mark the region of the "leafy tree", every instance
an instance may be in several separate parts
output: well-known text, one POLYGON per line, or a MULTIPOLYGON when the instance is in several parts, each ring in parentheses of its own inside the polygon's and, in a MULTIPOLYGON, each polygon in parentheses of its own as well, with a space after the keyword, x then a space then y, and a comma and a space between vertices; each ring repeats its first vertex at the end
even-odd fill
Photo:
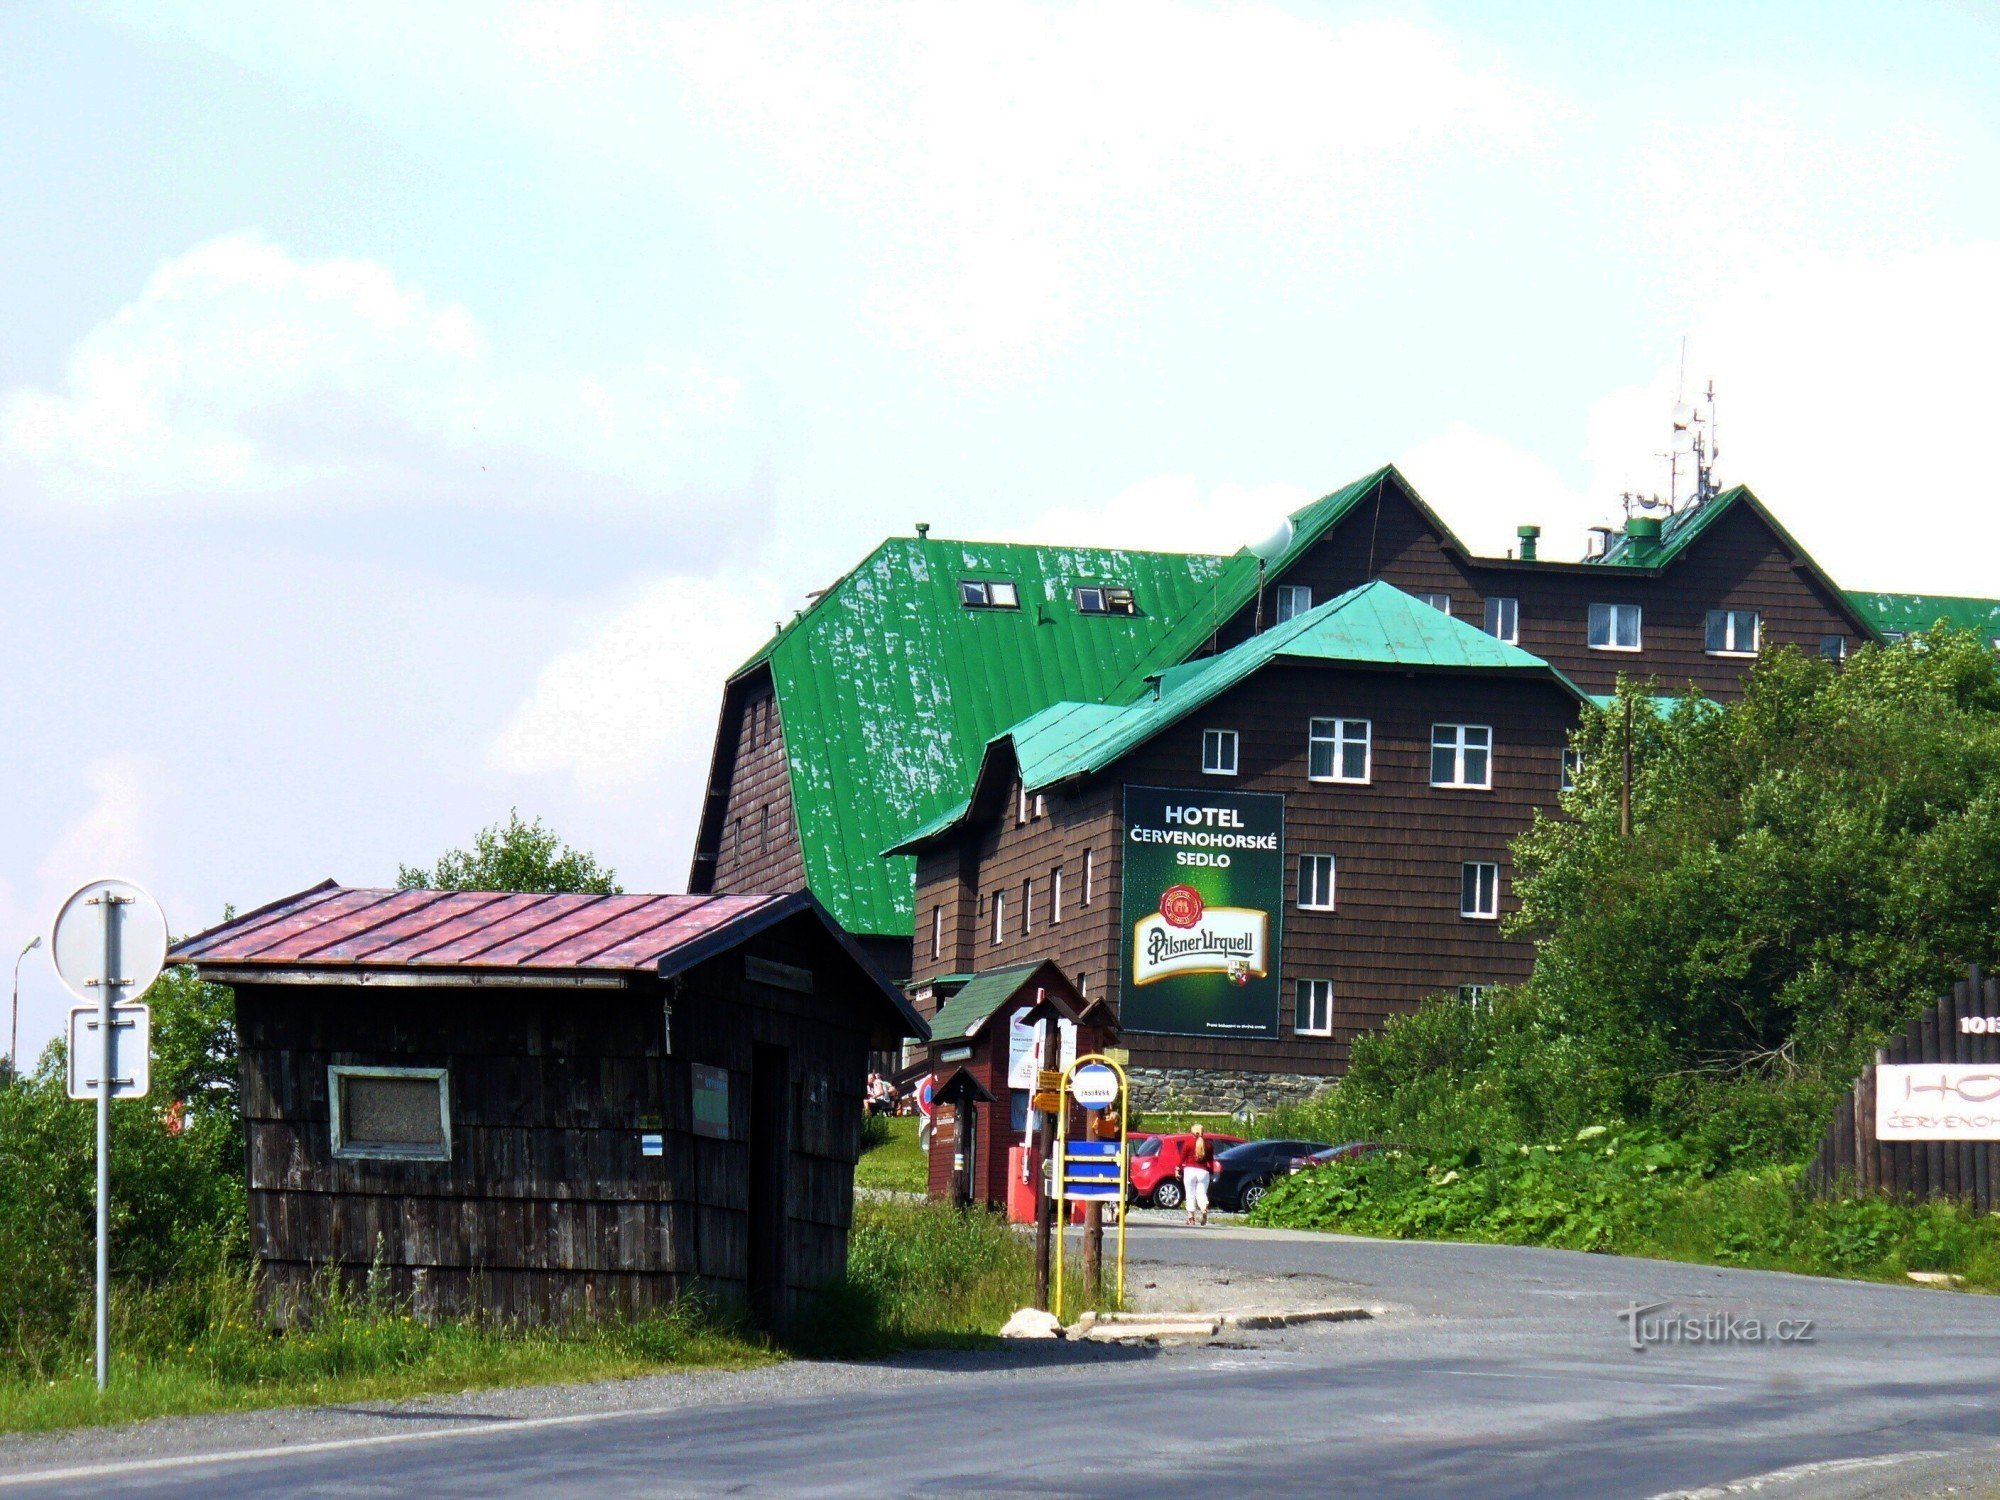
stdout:
POLYGON ((1371 1136, 1436 1144, 1560 1139, 1610 1119, 1653 1122, 1709 1163, 1795 1161, 1811 1151, 1832 1106, 1885 1036, 1974 963, 2000 961, 2000 677, 1986 641, 1943 627, 1889 648, 1866 647, 1841 667, 1785 649, 1757 665, 1736 703, 1656 699, 1647 685, 1625 684, 1611 708, 1587 713, 1575 736, 1584 767, 1559 816, 1543 817, 1514 846, 1521 910, 1509 929, 1539 942, 1530 983, 1476 1010, 1445 998, 1356 1042, 1347 1080, 1316 1106, 1325 1139, 1371 1136), (1622 765, 1628 722, 1634 767, 1631 836, 1621 830, 1622 765))
POLYGON ((475 890, 525 892, 569 892, 620 894, 614 870, 601 866, 594 856, 568 846, 538 818, 526 823, 511 809, 506 825, 490 825, 477 835, 470 850, 453 850, 443 854, 432 871, 410 866, 399 866, 397 885, 401 889, 475 890))

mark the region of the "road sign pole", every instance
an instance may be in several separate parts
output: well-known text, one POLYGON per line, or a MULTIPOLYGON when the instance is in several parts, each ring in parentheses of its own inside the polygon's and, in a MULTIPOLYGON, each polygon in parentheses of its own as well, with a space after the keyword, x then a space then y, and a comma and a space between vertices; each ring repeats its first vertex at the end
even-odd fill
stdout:
POLYGON ((99 1071, 96 1110, 97 1156, 96 1279, 95 1298, 95 1365, 98 1390, 107 1389, 109 1369, 109 1333, 108 1322, 110 1183, 110 1112, 114 1082, 113 1051, 113 1013, 121 967, 121 908, 126 902, 114 892, 106 891, 100 899, 104 931, 104 964, 99 996, 99 1071))

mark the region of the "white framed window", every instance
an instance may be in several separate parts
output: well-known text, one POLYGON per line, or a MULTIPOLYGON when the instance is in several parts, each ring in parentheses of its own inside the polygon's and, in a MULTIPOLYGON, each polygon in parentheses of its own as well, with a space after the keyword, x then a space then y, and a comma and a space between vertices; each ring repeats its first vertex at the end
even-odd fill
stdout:
POLYGON ((1333 994, 1333 981, 1322 979, 1297 980, 1294 1033, 1301 1035, 1326 1036, 1331 1034, 1331 1013, 1333 994))
POLYGON ((981 580, 965 579, 960 582, 961 602, 967 608, 1019 609, 1017 586, 1011 581, 992 579, 981 580))
POLYGON ((1354 718, 1314 718, 1309 721, 1309 780, 1366 784, 1370 781, 1372 768, 1372 725, 1370 720, 1354 718))
POLYGON ((1491 986, 1477 983, 1460 985, 1456 993, 1460 1001, 1476 1008, 1483 1008, 1490 1004, 1490 994, 1491 986))
POLYGON ((1418 596, 1422 602, 1448 616, 1452 614, 1451 603, 1451 596, 1447 593, 1423 593, 1418 596))
POLYGON ((1298 907, 1307 910, 1336 910, 1336 859, 1332 854, 1302 854, 1298 864, 1298 907))
POLYGON ((1707 612, 1705 647, 1707 655, 1754 656, 1760 650, 1761 622, 1759 613, 1751 610, 1712 610, 1707 612))
POLYGON ((1565 793, 1575 790, 1582 769, 1583 755, 1580 750, 1566 749, 1562 752, 1559 789, 1565 793))
POLYGON ((1588 612, 1588 644, 1591 649, 1626 651, 1642 650, 1642 615, 1640 606, 1633 604, 1592 603, 1588 612))
POLYGON ((332 1146, 334 1157, 415 1161, 449 1161, 451 1157, 451 1124, 448 1076, 444 1068, 337 1065, 328 1067, 332 1146))
POLYGON ((1488 597, 1485 602, 1485 615, 1484 630, 1490 635, 1509 644, 1518 644, 1519 608, 1517 599, 1510 597, 1488 597))
POLYGON ((1491 773, 1492 731, 1490 726, 1459 724, 1434 724, 1433 729, 1431 765, 1431 786, 1489 790, 1492 784, 1491 773))
POLYGON ((1499 866, 1495 862, 1465 862, 1462 867, 1460 916, 1470 919, 1491 920, 1498 918, 1499 866))
POLYGON ((1001 946, 1005 940, 1005 921, 1006 895, 1003 890, 995 890, 992 896, 992 927, 991 942, 993 947, 1001 946))
POLYGON ((1076 588, 1075 597, 1079 612, 1086 614, 1102 614, 1107 613, 1104 588, 1096 586, 1085 586, 1076 588))
POLYGON ((1204 729, 1202 745, 1202 769, 1205 774, 1235 776, 1238 768, 1238 736, 1236 731, 1223 729, 1204 729))
POLYGON ((1021 889, 1021 936, 1026 937, 1032 933, 1033 893, 1034 895, 1032 878, 1024 878, 1021 889))
POLYGON ((1844 661, 1847 655, 1848 641, 1844 635, 1829 634, 1820 636, 1819 653, 1823 659, 1835 662, 1844 661))
POLYGON ((1064 889, 1064 873, 1061 864, 1051 868, 1050 877, 1051 901, 1051 924, 1059 924, 1063 919, 1064 889))
POLYGON ((942 958, 944 925, 944 906, 940 904, 933 908, 931 943, 933 962, 942 958))
POLYGON ((1082 905, 1089 906, 1094 899, 1094 849, 1086 848, 1083 853, 1082 905))
POLYGON ((1313 606, 1312 592, 1309 586, 1299 585, 1279 585, 1275 591, 1275 622, 1282 623, 1309 612, 1313 606))

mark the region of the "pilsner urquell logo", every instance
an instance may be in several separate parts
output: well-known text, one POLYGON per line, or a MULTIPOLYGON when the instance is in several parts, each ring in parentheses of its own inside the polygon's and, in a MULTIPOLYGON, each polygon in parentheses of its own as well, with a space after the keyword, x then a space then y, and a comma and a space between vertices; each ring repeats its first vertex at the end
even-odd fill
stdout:
POLYGON ((1158 914, 1145 917, 1135 924, 1135 986, 1183 974, 1224 973, 1232 983, 1241 985, 1268 972, 1265 960, 1267 913, 1245 908, 1206 906, 1200 893, 1186 885, 1172 885, 1162 895, 1158 914))

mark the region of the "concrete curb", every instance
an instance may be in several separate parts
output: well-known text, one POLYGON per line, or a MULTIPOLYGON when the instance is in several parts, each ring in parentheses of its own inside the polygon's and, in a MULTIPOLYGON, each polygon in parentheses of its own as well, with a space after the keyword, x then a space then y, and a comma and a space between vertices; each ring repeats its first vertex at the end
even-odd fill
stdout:
POLYGON ((1291 1310, 1247 1310, 1224 1313, 1085 1313, 1064 1332, 1069 1339, 1102 1342, 1213 1338, 1224 1329, 1247 1331, 1276 1330, 1308 1324, 1366 1320, 1376 1316, 1371 1308, 1352 1306, 1291 1310))

